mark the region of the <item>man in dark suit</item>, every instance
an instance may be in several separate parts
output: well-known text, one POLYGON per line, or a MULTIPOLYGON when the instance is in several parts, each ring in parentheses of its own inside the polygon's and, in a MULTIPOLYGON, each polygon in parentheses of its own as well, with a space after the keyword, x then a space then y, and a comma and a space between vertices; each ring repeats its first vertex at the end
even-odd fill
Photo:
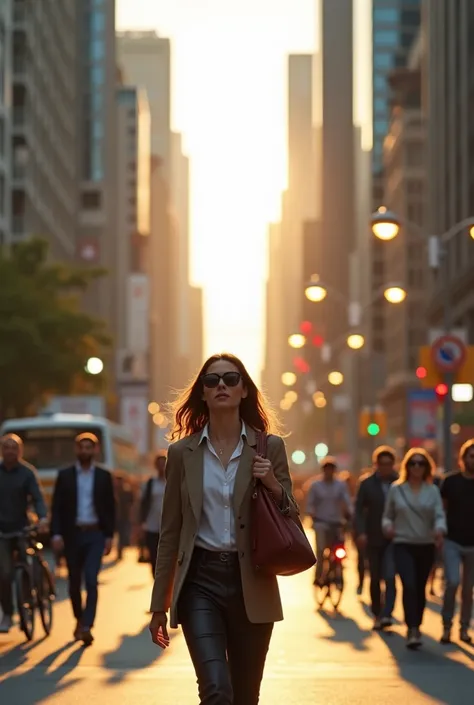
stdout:
POLYGON ((372 610, 374 617, 374 630, 380 630, 393 624, 392 616, 396 595, 393 549, 391 542, 387 540, 382 531, 382 518, 387 494, 392 483, 399 478, 395 470, 395 451, 387 446, 381 446, 374 451, 373 458, 374 472, 361 481, 357 494, 355 512, 355 526, 359 550, 367 550, 370 574, 370 587, 372 610), (385 598, 382 606, 381 581, 385 582, 385 598))
POLYGON ((96 613, 98 593, 98 575, 101 567, 102 557, 110 553, 115 529, 115 503, 112 477, 108 471, 94 462, 99 448, 99 441, 94 434, 84 433, 75 438, 77 459, 76 464, 62 470, 58 475, 54 491, 52 506, 51 531, 53 549, 58 552, 64 550, 69 576, 69 593, 76 622, 74 637, 89 646, 93 640, 92 631, 96 613), (87 594, 85 607, 82 602, 81 585, 83 576, 87 594))

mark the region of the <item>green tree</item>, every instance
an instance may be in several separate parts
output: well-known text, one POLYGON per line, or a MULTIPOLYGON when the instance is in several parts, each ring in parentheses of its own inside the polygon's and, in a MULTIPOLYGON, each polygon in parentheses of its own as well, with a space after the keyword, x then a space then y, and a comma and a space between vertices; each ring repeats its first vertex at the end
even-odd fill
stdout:
POLYGON ((81 311, 81 294, 86 291, 92 281, 105 274, 104 270, 80 268, 48 262, 48 243, 40 239, 34 239, 11 247, 9 252, 0 249, 0 418, 35 413, 51 394, 70 394, 85 384, 90 389, 103 385, 103 380, 90 378, 84 370, 85 363, 90 356, 101 355, 110 344, 104 322, 81 311))

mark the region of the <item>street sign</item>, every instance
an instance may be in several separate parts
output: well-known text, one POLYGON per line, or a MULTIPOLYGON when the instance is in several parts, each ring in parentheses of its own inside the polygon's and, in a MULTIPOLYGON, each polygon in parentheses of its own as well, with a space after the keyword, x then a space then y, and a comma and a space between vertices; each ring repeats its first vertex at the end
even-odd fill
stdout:
MULTIPOLYGON (((432 348, 428 345, 419 348, 419 366, 426 370, 426 376, 419 378, 419 386, 424 389, 434 389, 437 385, 443 381, 443 373, 439 370, 435 364, 432 353, 432 348)), ((466 356, 462 365, 455 373, 455 383, 473 383, 474 377, 474 345, 469 345, 466 350, 466 356)))
POLYGON ((466 356, 466 347, 463 341, 459 338, 453 335, 444 335, 436 340, 432 345, 432 354, 434 363, 440 372, 449 373, 457 371, 464 363, 466 356))

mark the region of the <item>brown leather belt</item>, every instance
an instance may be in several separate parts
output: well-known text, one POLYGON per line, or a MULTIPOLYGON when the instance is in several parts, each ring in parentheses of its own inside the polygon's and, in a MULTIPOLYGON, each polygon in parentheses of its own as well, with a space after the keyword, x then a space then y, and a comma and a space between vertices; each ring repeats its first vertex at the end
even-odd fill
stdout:
POLYGON ((82 532, 92 531, 96 531, 100 529, 100 527, 98 523, 93 524, 76 525, 77 530, 81 531, 82 532))

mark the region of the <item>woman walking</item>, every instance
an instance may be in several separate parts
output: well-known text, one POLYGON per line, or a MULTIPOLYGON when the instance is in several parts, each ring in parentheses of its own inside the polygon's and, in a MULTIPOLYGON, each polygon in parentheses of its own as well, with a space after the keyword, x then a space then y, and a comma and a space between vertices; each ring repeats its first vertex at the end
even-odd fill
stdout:
POLYGON ((170 625, 174 628, 181 625, 196 673, 201 705, 257 705, 266 657, 275 621, 283 619, 280 597, 276 578, 257 574, 252 564, 250 524, 251 498, 254 478, 260 480, 270 492, 283 513, 298 518, 298 510, 293 495, 284 443, 278 435, 268 437, 268 459, 256 455, 257 433, 274 431, 275 424, 257 388, 240 360, 231 354, 211 356, 177 405, 173 438, 179 440, 168 449, 167 476, 155 581, 152 595, 150 632, 154 643, 164 648, 169 645, 166 613, 170 608, 170 625))
POLYGON ((426 585, 435 560, 436 549, 440 549, 446 530, 446 520, 439 489, 432 482, 435 466, 434 462, 430 455, 422 448, 413 448, 406 453, 401 465, 400 480, 392 485, 388 493, 382 524, 385 535, 394 542, 396 568, 403 586, 403 602, 407 632, 407 648, 415 649, 422 645, 420 629, 426 604, 426 585))

